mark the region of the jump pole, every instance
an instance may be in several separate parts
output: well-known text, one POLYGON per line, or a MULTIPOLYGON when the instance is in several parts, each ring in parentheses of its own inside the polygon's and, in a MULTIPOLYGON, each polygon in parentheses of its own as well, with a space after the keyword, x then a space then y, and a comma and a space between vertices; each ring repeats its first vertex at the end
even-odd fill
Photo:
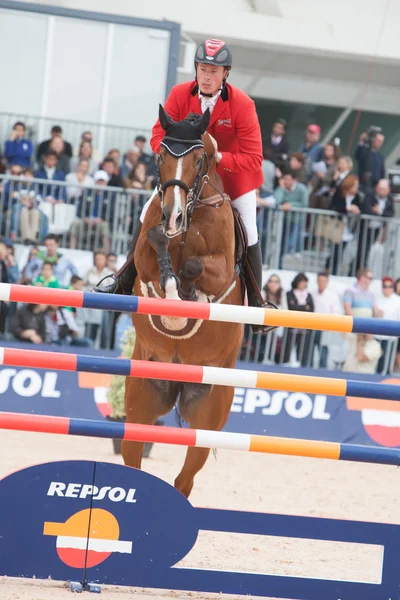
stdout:
POLYGON ((55 305, 77 308, 87 308, 135 313, 145 315, 153 315, 245 324, 255 324, 347 333, 359 333, 400 337, 400 321, 313 313, 303 313, 298 311, 278 310, 244 306, 161 299, 56 289, 0 283, 0 301, 5 301, 55 305))
POLYGON ((91 437, 120 439, 128 441, 160 443, 183 446, 224 449, 271 454, 296 456, 391 465, 400 465, 400 449, 374 447, 278 437, 188 429, 116 422, 112 423, 101 421, 73 418, 2 412, 0 416, 0 429, 91 437))
POLYGON ((98 373, 161 380, 262 389, 283 390, 290 392, 300 392, 345 397, 357 397, 400 401, 400 385, 362 381, 286 374, 195 365, 126 359, 74 354, 5 348, 0 348, 0 365, 98 373))

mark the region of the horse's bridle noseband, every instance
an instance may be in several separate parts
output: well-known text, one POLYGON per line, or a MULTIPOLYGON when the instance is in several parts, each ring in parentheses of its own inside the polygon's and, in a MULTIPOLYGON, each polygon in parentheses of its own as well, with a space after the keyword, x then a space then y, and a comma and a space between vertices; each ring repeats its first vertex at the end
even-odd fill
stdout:
POLYGON ((164 194, 167 188, 173 186, 178 186, 186 192, 187 198, 181 226, 175 233, 169 234, 164 230, 166 237, 172 238, 182 233, 186 233, 190 225, 190 221, 197 202, 204 186, 209 180, 208 173, 214 159, 214 154, 211 160, 208 160, 208 156, 204 149, 204 144, 200 139, 184 140, 165 135, 161 143, 168 153, 177 158, 180 158, 191 152, 197 148, 203 148, 203 150, 195 179, 192 186, 189 188, 186 183, 178 179, 171 179, 161 184, 160 179, 160 155, 158 159, 157 173, 156 180, 161 200, 161 207, 163 210, 164 202, 164 194), (183 152, 177 153, 170 147, 174 144, 187 146, 183 152), (203 173, 205 162, 207 163, 206 173, 203 173))

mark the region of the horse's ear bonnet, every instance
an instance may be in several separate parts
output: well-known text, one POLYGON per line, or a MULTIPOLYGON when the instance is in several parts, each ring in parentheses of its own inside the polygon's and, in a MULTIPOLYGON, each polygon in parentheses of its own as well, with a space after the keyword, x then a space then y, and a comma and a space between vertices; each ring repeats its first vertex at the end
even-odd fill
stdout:
POLYGON ((190 152, 197 147, 204 148, 204 144, 201 137, 206 131, 210 120, 210 112, 208 108, 202 116, 192 113, 184 120, 177 123, 172 119, 160 103, 159 112, 160 123, 166 134, 161 143, 162 146, 172 155, 176 157, 180 157, 190 152))

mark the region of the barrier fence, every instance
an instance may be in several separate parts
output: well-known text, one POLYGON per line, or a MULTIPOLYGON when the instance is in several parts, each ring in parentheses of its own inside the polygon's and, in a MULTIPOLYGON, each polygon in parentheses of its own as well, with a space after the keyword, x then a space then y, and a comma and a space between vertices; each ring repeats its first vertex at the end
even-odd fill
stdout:
POLYGON ((0 365, 28 367, 83 372, 99 373, 149 379, 216 385, 310 393, 344 397, 357 397, 400 401, 400 386, 396 385, 335 378, 314 377, 257 371, 175 363, 135 360, 63 353, 24 350, 9 348, 0 348, 0 365))
POLYGON ((256 435, 203 430, 185 429, 126 423, 113 423, 84 419, 80 419, 0 412, 0 429, 56 434, 119 439, 127 441, 159 443, 183 446, 221 449, 316 458, 393 465, 400 465, 400 449, 372 447, 348 444, 256 435))
POLYGON ((0 192, 0 235, 16 239, 42 242, 48 233, 58 235, 61 246, 82 250, 102 249, 107 252, 126 253, 142 208, 152 192, 135 188, 127 189, 97 185, 81 187, 62 181, 52 181, 41 179, 11 176, 0 176, 1 187, 0 192))
MULTIPOLYGON (((398 276, 396 269, 400 258, 400 219, 365 215, 345 217, 333 211, 309 208, 303 209, 297 208, 284 212, 278 208, 260 207, 258 211, 258 228, 264 265, 272 269, 318 272, 327 269, 334 275, 354 276, 358 268, 367 266, 371 267, 376 278, 386 275, 398 276)), ((0 177, 2 184, 0 195, 0 213, 5 215, 1 225, 1 234, 23 240, 27 237, 26 214, 21 214, 28 192, 34 197, 35 224, 34 239, 42 241, 47 232, 59 235, 63 246, 86 250, 91 250, 95 247, 122 253, 126 251, 142 207, 150 194, 148 190, 128 189, 94 186, 81 187, 61 181, 52 181, 4 175, 0 177), (45 200, 49 196, 61 202, 54 205, 45 200), (83 223, 81 219, 87 219, 88 223, 83 223)), ((30 221, 34 217, 31 210, 30 221)))

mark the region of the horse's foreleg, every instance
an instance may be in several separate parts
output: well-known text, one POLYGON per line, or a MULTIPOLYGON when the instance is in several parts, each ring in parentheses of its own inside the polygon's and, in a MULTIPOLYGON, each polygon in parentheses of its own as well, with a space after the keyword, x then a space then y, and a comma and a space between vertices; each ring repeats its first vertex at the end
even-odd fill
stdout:
POLYGON ((190 257, 183 262, 179 277, 181 284, 181 289, 180 296, 184 299, 196 300, 196 288, 204 292, 207 296, 211 295, 218 296, 223 293, 226 287, 227 271, 227 262, 225 254, 221 253, 217 253, 210 255, 206 255, 199 257, 190 257))
MULTIPOLYGON (((208 396, 194 401, 192 406, 186 404, 183 417, 188 420, 191 428, 196 429, 203 429, 217 431, 221 430, 227 421, 234 395, 234 388, 228 387, 214 386, 208 396)), ((184 495, 188 497, 193 487, 195 475, 200 471, 206 462, 211 449, 203 448, 197 448, 189 447, 187 452, 184 464, 182 469, 175 481, 175 487, 184 495)))
POLYGON ((160 287, 167 297, 173 299, 179 299, 178 292, 179 280, 173 270, 171 257, 168 248, 169 242, 170 240, 166 237, 161 225, 159 225, 147 231, 147 239, 151 247, 155 250, 160 271, 160 287))

